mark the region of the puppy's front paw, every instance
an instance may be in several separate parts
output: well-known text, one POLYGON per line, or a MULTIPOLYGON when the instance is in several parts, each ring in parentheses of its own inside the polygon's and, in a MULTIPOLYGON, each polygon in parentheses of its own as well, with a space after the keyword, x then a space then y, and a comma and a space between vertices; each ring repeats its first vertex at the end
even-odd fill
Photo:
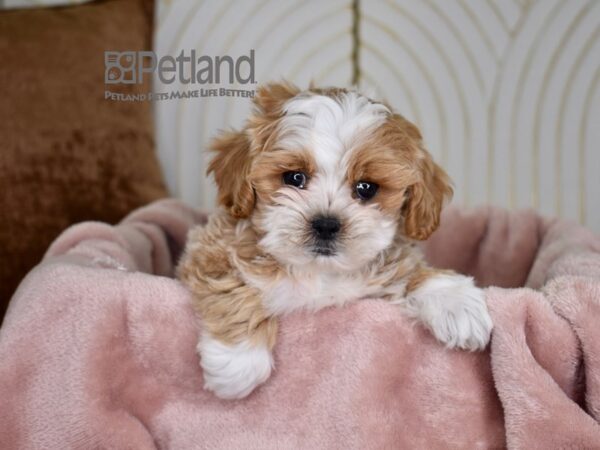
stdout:
POLYGON ((479 350, 484 349, 489 341, 493 325, 486 305, 483 291, 474 285, 472 278, 460 275, 438 275, 429 279, 420 287, 408 295, 408 307, 431 331, 437 339, 444 343, 450 348, 461 348, 467 350, 479 350))
POLYGON ((201 358, 200 364, 203 370, 204 380, 204 388, 215 393, 219 397, 225 399, 238 399, 243 398, 250 394, 256 387, 264 382, 269 378, 273 365, 272 355, 268 348, 258 345, 253 345, 246 341, 232 345, 226 344, 205 334, 199 341, 197 349, 201 358))

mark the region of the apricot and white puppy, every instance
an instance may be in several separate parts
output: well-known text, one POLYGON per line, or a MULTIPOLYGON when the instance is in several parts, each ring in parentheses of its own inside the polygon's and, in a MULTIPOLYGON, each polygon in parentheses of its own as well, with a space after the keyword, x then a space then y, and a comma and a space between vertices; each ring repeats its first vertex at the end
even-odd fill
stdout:
POLYGON ((318 309, 368 297, 381 297, 394 303, 428 327, 436 338, 448 346, 471 350, 483 349, 489 341, 492 325, 483 294, 468 277, 427 267, 413 241, 425 239, 437 228, 444 200, 453 193, 447 176, 426 151, 417 128, 385 105, 348 90, 311 88, 303 92, 290 84, 270 84, 259 89, 254 100, 255 109, 242 131, 223 132, 212 144, 216 154, 209 167, 217 182, 222 211, 212 216, 207 225, 192 229, 177 274, 191 290, 204 330, 198 345, 206 388, 222 398, 243 398, 268 378, 274 365, 271 353, 275 343, 278 316, 301 308, 318 309))

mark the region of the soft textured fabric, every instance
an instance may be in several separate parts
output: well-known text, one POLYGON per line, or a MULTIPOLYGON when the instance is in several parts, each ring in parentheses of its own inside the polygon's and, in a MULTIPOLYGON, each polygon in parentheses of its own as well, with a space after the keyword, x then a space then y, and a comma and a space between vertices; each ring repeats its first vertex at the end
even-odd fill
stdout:
MULTIPOLYGON (((0 11, 0 322, 10 297, 22 277, 40 260, 48 246, 66 226, 86 220, 98 220, 116 223, 132 210, 151 201, 167 196, 154 148, 151 104, 147 102, 117 102, 104 99, 104 51, 109 50, 147 50, 152 48, 153 1, 149 0, 111 0, 76 6, 23 10, 0 11)), ((129 93, 151 91, 151 79, 147 76, 144 83, 135 85, 107 85, 112 90, 129 93)))
POLYGON ((600 448, 600 240, 576 224, 542 219, 530 212, 509 212, 485 208, 470 212, 451 210, 444 215, 441 228, 424 247, 430 262, 474 274, 482 285, 496 285, 485 290, 495 325, 489 351, 477 353, 446 350, 418 325, 407 320, 397 308, 379 299, 365 300, 345 307, 292 315, 283 319, 275 352, 276 369, 270 379, 243 401, 222 401, 202 389, 202 376, 195 348, 201 327, 191 310, 189 292, 171 276, 188 229, 206 216, 171 199, 137 210, 116 227, 98 223, 85 223, 68 228, 51 246, 42 263, 27 276, 15 294, 0 332, 0 448, 147 448, 266 449, 499 448, 600 448))

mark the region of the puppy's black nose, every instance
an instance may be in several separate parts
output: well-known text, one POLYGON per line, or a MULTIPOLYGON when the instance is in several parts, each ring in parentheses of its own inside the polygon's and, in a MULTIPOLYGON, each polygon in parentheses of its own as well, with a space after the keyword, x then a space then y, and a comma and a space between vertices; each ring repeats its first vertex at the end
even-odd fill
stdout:
POLYGON ((330 240, 334 238, 339 231, 341 227, 340 221, 334 217, 319 216, 314 219, 311 224, 312 228, 319 239, 326 240, 330 240))

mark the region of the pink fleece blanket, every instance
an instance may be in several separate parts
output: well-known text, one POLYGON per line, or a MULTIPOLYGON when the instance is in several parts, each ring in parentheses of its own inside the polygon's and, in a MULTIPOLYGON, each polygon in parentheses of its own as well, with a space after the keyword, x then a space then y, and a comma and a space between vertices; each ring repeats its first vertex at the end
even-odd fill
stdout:
POLYGON ((449 211, 444 217, 441 228, 424 247, 431 263, 474 275, 486 292, 495 327, 489 352, 471 353, 444 350, 426 331, 406 320, 396 308, 376 299, 313 314, 299 313, 283 320, 275 353, 276 370, 268 382, 244 401, 221 401, 204 390, 195 346, 200 329, 190 307, 188 293, 171 275, 189 227, 204 220, 204 215, 170 199, 138 210, 116 227, 88 222, 69 228, 53 243, 41 264, 27 276, 15 295, 0 332, 0 449, 33 448, 162 448, 253 449, 514 448, 600 447, 600 240, 577 225, 541 219, 531 212, 508 212, 485 208, 471 212, 449 211))

